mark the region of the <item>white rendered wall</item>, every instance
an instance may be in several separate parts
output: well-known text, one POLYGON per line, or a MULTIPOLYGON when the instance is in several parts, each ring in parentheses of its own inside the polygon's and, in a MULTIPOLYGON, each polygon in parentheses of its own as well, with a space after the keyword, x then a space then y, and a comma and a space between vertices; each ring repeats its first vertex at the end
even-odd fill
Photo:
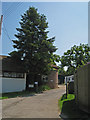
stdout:
MULTIPOLYGON (((0 81, 2 81, 2 93, 12 92, 16 92, 25 90, 26 86, 26 75, 25 73, 25 78, 9 78, 3 77, 1 78, 0 76, 0 81)), ((0 84, 1 84, 1 83, 0 82, 0 84)))

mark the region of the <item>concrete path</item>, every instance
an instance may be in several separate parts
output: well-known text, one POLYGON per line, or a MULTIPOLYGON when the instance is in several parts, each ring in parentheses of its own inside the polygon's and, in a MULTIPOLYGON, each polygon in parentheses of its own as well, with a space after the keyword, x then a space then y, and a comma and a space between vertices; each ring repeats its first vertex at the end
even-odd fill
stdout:
POLYGON ((59 118, 58 100, 62 95, 64 92, 65 94, 65 86, 63 85, 61 85, 60 88, 50 90, 40 94, 36 94, 35 96, 23 97, 12 98, 8 99, 4 99, 2 102, 2 117, 5 118, 59 118))

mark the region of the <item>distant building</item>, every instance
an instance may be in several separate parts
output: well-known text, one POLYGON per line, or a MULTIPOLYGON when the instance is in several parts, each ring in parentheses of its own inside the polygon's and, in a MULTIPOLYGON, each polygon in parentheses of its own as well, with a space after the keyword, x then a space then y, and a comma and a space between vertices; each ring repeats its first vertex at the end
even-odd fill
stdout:
POLYGON ((47 84, 47 86, 48 84, 50 88, 58 88, 58 66, 54 65, 50 65, 52 66, 52 69, 48 75, 44 75, 42 76, 42 80, 46 82, 47 84))
POLYGON ((70 82, 74 82, 74 75, 69 75, 71 76, 65 76, 65 84, 70 82))
POLYGON ((63 84, 64 82, 65 77, 62 75, 58 75, 58 84, 63 84))

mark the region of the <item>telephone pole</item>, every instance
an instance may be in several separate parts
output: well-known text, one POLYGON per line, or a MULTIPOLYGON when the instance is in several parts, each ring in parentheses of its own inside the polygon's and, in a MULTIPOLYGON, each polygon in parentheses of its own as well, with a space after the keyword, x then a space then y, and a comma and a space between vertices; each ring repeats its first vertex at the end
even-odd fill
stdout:
POLYGON ((88 44, 90 48, 90 0, 88 3, 88 44))
POLYGON ((1 15, 0 22, 0 36, 1 36, 2 24, 3 19, 3 15, 1 15))

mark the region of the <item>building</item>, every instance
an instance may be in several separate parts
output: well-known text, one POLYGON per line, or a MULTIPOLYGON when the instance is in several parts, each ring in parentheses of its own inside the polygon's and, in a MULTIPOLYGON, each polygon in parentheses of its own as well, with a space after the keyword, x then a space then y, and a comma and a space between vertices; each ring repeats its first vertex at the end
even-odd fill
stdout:
MULTIPOLYGON (((18 62, 11 59, 10 58, 10 57, 0 55, 0 85, 3 85, 1 86, 2 90, 1 88, 0 93, 3 92, 1 93, 14 92, 21 91, 26 89, 28 90, 31 86, 32 88, 32 83, 27 81, 29 80, 28 79, 30 80, 28 81, 31 81, 31 76, 29 76, 29 79, 28 77, 28 74, 26 74, 24 69, 23 66, 23 62, 18 62)), ((44 80, 44 83, 48 84, 50 87, 51 88, 58 88, 58 67, 55 65, 51 65, 52 67, 52 69, 48 75, 49 76, 43 75, 42 78, 42 80, 40 80, 41 78, 39 75, 36 77, 36 80, 39 79, 39 83, 40 85, 44 80)), ((33 89, 35 86, 33 82, 33 84, 33 89)))
POLYGON ((52 67, 52 69, 48 75, 43 75, 42 78, 43 81, 46 82, 47 86, 48 84, 50 88, 58 88, 58 67, 55 65, 51 65, 52 67))
POLYGON ((0 55, 0 60, 1 60, 8 57, 9 56, 4 55, 0 55))
POLYGON ((70 82, 74 82, 74 75, 69 75, 71 76, 65 76, 65 84, 69 83, 70 82))
POLYGON ((1 90, 0 88, 0 92, 5 93, 9 92, 13 92, 22 91, 26 89, 26 74, 24 68, 22 67, 22 63, 19 63, 10 59, 10 58, 4 56, 0 56, 0 85, 2 85, 1 89, 2 88, 1 90))
POLYGON ((64 84, 64 79, 65 79, 64 75, 58 75, 58 84, 64 84))

